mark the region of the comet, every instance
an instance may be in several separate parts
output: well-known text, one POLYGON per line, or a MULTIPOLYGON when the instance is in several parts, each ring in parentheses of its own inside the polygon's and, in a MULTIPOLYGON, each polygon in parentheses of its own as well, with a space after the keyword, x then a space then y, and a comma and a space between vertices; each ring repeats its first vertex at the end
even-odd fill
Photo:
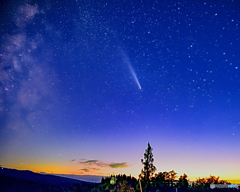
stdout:
POLYGON ((129 70, 130 68, 130 73, 131 73, 137 85, 138 85, 139 89, 141 89, 141 86, 135 72, 134 71, 131 65, 132 64, 128 64, 129 70))
POLYGON ((130 60, 127 55, 126 55, 124 51, 121 51, 125 61, 127 64, 129 68, 131 74, 139 89, 141 89, 141 86, 136 74, 133 68, 130 60))

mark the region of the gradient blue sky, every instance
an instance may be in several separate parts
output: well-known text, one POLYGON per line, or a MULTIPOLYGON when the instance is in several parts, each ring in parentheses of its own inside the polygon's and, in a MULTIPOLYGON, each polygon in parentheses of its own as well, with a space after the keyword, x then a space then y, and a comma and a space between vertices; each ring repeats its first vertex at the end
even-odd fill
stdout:
POLYGON ((152 146, 157 172, 175 170, 179 175, 186 173, 193 180, 197 177, 205 177, 211 174, 218 176, 222 179, 240 179, 240 156, 239 152, 240 118, 240 53, 240 33, 239 29, 240 7, 239 1, 219 0, 201 1, 170 1, 166 0, 144 1, 85 1, 81 0, 71 1, 33 1, 8 1, 0 5, 1 39, 0 60, 0 160, 2 166, 50 173, 104 175, 123 173, 138 177, 142 166, 140 161, 149 141, 152 146))

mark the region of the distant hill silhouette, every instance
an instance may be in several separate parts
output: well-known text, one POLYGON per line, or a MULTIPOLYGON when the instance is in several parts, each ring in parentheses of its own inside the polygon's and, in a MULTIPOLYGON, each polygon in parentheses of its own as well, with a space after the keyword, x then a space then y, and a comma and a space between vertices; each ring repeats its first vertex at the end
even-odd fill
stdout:
POLYGON ((25 171, 13 169, 4 168, 0 168, 0 190, 1 192, 8 191, 55 191, 61 191, 66 188, 70 187, 75 184, 82 185, 94 185, 93 183, 76 180, 62 177, 58 176, 44 174, 40 174, 29 171, 25 171))
POLYGON ((52 174, 54 175, 67 178, 74 179, 87 182, 94 183, 101 183, 101 181, 102 177, 106 177, 105 176, 91 175, 82 175, 66 174, 52 174))

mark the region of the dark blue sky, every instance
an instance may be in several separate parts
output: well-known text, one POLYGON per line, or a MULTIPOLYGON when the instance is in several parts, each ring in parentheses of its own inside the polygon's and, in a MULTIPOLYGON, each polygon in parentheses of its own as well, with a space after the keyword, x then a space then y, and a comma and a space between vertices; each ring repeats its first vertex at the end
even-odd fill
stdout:
POLYGON ((186 172, 191 178, 213 174, 232 179, 239 179, 239 156, 235 153, 239 149, 240 119, 240 95, 239 66, 240 58, 239 31, 240 5, 239 1, 164 1, 78 1, 11 1, 1 4, 1 24, 0 107, 0 149, 1 155, 0 162, 3 166, 47 172, 103 175, 115 173, 124 173, 136 176, 140 173, 141 165, 140 160, 149 141, 154 150, 155 160, 158 171, 173 169, 180 174, 186 172), (122 165, 117 169, 113 165, 122 165), (53 164, 60 166, 54 168, 53 164))

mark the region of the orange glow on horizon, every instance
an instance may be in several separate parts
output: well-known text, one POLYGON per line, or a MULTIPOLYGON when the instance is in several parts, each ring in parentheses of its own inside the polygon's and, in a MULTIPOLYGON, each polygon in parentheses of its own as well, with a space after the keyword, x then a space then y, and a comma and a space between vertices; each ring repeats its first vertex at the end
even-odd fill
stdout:
MULTIPOLYGON (((102 176, 106 176, 122 174, 131 175, 136 178, 138 178, 138 174, 132 174, 130 169, 124 168, 126 170, 121 169, 117 169, 105 168, 97 171, 83 172, 81 171, 81 167, 78 166, 80 165, 73 165, 53 164, 29 164, 27 165, 21 164, 19 165, 11 166, 7 166, 7 168, 17 169, 20 170, 27 170, 32 171, 36 173, 40 173, 43 172, 47 174, 56 174, 77 175, 87 175, 102 176)), ((234 184, 240 184, 240 177, 236 175, 229 176, 225 175, 217 175, 211 174, 217 177, 221 177, 218 179, 222 180, 226 180, 234 184)), ((204 176, 200 175, 196 177, 190 175, 186 173, 187 174, 190 181, 194 181, 198 178, 208 177, 211 175, 206 175, 204 176)), ((178 173, 177 175, 178 177, 183 174, 178 173)))

